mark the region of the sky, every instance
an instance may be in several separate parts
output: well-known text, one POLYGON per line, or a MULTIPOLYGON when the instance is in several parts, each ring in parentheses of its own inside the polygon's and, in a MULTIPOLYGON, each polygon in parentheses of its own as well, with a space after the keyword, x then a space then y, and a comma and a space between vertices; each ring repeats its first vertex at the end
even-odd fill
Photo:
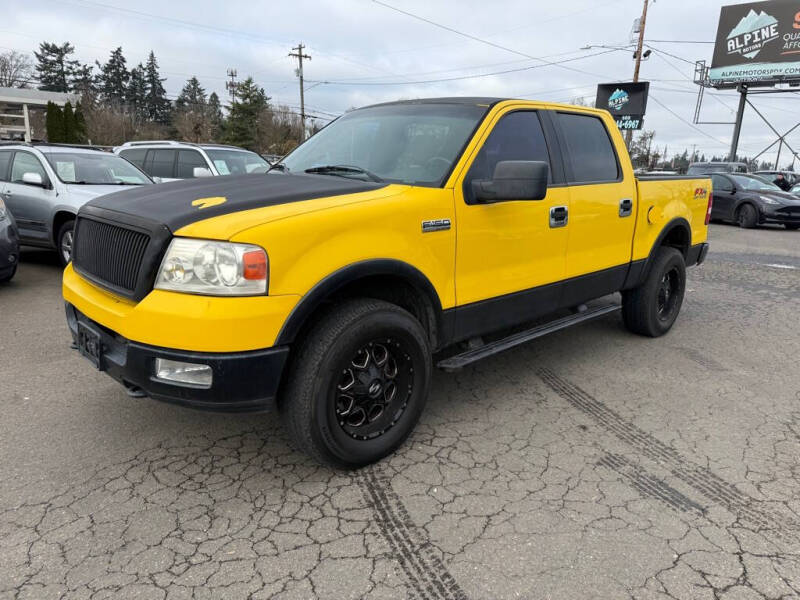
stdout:
MULTIPOLYGON (((114 48, 121 46, 130 66, 145 61, 151 49, 155 52, 168 95, 174 99, 188 77, 195 75, 208 92, 215 91, 226 101, 226 70, 236 69, 239 80, 251 75, 275 101, 299 110, 299 86, 290 50, 301 41, 312 59, 305 62, 306 111, 323 123, 351 108, 388 100, 445 96, 500 96, 566 102, 579 98, 593 105, 597 83, 631 80, 633 72, 631 37, 633 19, 641 14, 643 0, 494 0, 312 0, 272 1, 139 0, 135 3, 111 0, 0 0, 0 50, 34 51, 41 41, 72 42, 78 61, 103 63, 114 48)), ((707 156, 728 154, 733 124, 693 124, 698 88, 693 82, 695 60, 711 60, 713 45, 714 40, 721 6, 738 2, 710 0, 657 0, 649 5, 645 39, 654 51, 642 64, 641 79, 652 82, 645 127, 656 132, 655 144, 671 153, 695 147, 707 156)), ((800 121, 800 93, 760 96, 752 101, 777 130, 784 132, 800 121)), ((740 154, 756 155, 777 138, 748 106, 740 144, 740 154)), ((711 92, 702 105, 701 121, 732 123, 739 96, 733 91, 711 92)), ((800 152, 800 128, 787 141, 800 152)), ((774 162, 778 144, 762 158, 774 162)), ((784 147, 782 165, 792 159, 784 147)))

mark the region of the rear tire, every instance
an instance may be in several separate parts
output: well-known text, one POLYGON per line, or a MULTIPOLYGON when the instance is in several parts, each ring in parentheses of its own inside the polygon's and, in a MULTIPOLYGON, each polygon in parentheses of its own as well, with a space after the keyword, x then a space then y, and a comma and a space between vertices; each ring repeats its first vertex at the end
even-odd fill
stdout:
POLYGON ((15 265, 10 272, 11 273, 5 276, 1 277, 0 278, 0 284, 6 283, 10 281, 15 275, 17 270, 17 266, 15 265))
POLYGON ((686 275, 684 258, 681 252, 671 247, 663 247, 658 250, 653 265, 644 281, 639 287, 623 292, 622 313, 625 326, 633 333, 651 337, 658 337, 667 333, 673 325, 680 311, 686 287, 686 275))
POLYGON ((56 245, 59 261, 62 267, 66 267, 70 262, 73 249, 74 230, 75 220, 68 220, 61 225, 57 236, 56 245))
POLYGON ((741 206, 737 214, 737 221, 740 227, 749 229, 751 228, 755 228, 758 223, 758 212, 752 204, 746 203, 741 206))
POLYGON ((413 316, 397 306, 379 300, 359 299, 346 302, 330 311, 315 327, 301 345, 291 367, 283 399, 279 406, 283 422, 294 444, 320 462, 339 468, 357 468, 379 460, 392 452, 405 441, 418 421, 428 396, 432 366, 431 352, 425 330, 413 316))

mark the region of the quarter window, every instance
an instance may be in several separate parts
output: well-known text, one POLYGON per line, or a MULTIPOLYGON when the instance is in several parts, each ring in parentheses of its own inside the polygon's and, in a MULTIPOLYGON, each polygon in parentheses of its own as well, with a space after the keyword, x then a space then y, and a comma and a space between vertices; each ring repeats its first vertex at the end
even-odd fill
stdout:
POLYGON ((149 168, 149 174, 155 177, 174 178, 174 166, 176 150, 156 149, 158 150, 151 150, 148 156, 149 168))
POLYGON ((572 175, 570 183, 592 183, 613 182, 618 180, 620 175, 619 167, 615 151, 608 133, 601 119, 593 116, 570 113, 558 113, 557 117, 566 145, 567 159, 571 167, 572 175))
MULTIPOLYGON (((478 153, 465 180, 464 193, 468 203, 472 203, 472 181, 492 179, 497 162, 510 160, 551 162, 542 126, 538 114, 532 111, 517 111, 503 116, 495 126, 478 153)), ((552 181, 552 165, 548 181, 552 181)))
POLYGON ((34 156, 27 152, 16 152, 14 158, 12 169, 11 178, 11 182, 22 182, 24 173, 36 173, 40 175, 43 181, 47 181, 47 175, 40 161, 34 156))
POLYGON ((178 154, 178 159, 176 177, 179 178, 193 178, 194 175, 193 171, 195 167, 209 168, 200 152, 193 150, 180 150, 178 154))

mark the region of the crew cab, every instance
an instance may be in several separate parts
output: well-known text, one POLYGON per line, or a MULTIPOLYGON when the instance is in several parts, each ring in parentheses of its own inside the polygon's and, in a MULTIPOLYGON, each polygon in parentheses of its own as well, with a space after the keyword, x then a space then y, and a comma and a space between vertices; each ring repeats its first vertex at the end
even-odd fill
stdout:
POLYGON ((63 288, 68 322, 77 348, 96 367, 122 383, 132 393, 197 408, 233 411, 278 409, 295 444, 323 462, 353 468, 375 461, 397 448, 414 428, 427 399, 433 365, 452 370, 541 335, 621 308, 624 322, 634 333, 655 337, 668 333, 679 313, 685 290, 685 267, 704 261, 711 199, 710 179, 667 176, 636 178, 620 132, 609 112, 583 107, 494 98, 446 98, 388 103, 348 112, 293 151, 268 174, 200 179, 126 191, 90 202, 78 214, 73 263, 64 271, 63 288), (621 291, 621 303, 584 304, 621 291), (525 325, 553 314, 545 325, 525 325))

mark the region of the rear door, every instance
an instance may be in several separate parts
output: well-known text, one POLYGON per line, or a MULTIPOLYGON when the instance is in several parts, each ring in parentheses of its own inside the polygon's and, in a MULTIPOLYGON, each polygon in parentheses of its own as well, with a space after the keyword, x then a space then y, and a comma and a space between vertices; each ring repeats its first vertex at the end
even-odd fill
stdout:
POLYGON ((636 182, 629 161, 623 164, 614 147, 623 147, 624 143, 618 129, 610 131, 603 119, 592 113, 554 112, 554 118, 560 138, 570 195, 567 253, 565 279, 565 305, 586 300, 589 292, 599 296, 619 290, 626 276, 631 256, 637 206, 636 182))
POLYGON ((457 222, 456 275, 456 296, 458 307, 456 322, 457 337, 462 339, 525 321, 540 315, 542 310, 552 310, 558 302, 560 281, 564 278, 567 229, 560 224, 550 225, 550 210, 561 208, 565 212, 569 204, 569 192, 566 186, 557 148, 552 146, 555 137, 547 113, 511 105, 495 116, 490 126, 483 132, 463 178, 458 179, 454 190, 457 222), (498 162, 509 160, 542 161, 550 163, 550 182, 546 198, 540 201, 520 200, 490 204, 476 203, 472 196, 472 181, 491 179, 498 162))
POLYGON ((712 212, 711 217, 715 219, 721 219, 728 220, 734 218, 732 213, 735 202, 735 188, 730 178, 724 175, 718 174, 711 174, 712 181, 713 199, 712 212))
POLYGON ((30 152, 17 150, 12 159, 9 181, 6 185, 6 191, 4 197, 6 204, 17 222, 20 238, 31 242, 46 243, 50 242, 48 226, 56 196, 52 183, 44 166, 37 156, 30 152), (23 176, 27 173, 35 173, 40 175, 44 183, 44 187, 23 182, 23 176))

